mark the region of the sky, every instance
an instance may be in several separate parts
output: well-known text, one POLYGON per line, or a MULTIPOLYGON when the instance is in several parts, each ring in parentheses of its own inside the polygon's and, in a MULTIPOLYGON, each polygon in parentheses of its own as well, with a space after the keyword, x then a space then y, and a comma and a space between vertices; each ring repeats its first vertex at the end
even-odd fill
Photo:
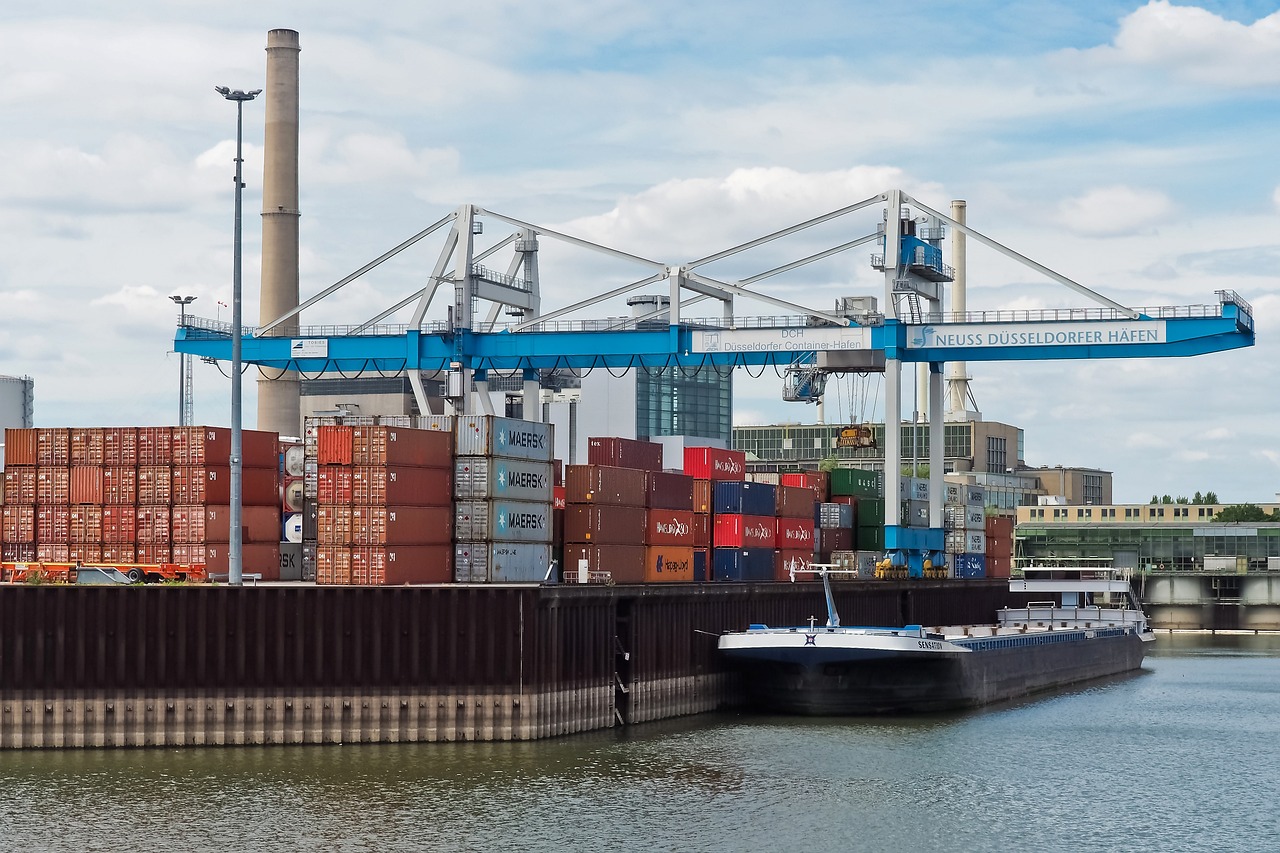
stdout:
MULTIPOLYGON (((1117 503, 1214 490, 1223 502, 1272 502, 1280 488, 1277 317, 1280 313, 1280 13, 1268 2, 967 2, 635 3, 606 0, 338 3, 68 0, 0 11, 0 374, 34 377, 36 427, 176 424, 179 378, 173 294, 194 295, 193 315, 231 318, 235 109, 213 87, 262 88, 267 31, 283 27, 300 32, 300 291, 306 299, 466 203, 665 263, 687 262, 897 187, 944 213, 951 199, 965 199, 969 227, 1126 306, 1216 306, 1215 290, 1233 290, 1254 307, 1256 346, 1192 358, 969 363, 973 394, 984 418, 1023 428, 1025 463, 1111 470, 1117 503)), ((1098 306, 970 239, 968 251, 968 310, 1098 306)), ((307 311, 303 324, 360 323, 423 286, 441 246, 428 240, 307 311)), ((545 239, 540 255, 544 312, 639 279, 645 271, 545 239)), ((768 281, 763 292, 825 311, 841 296, 884 293, 867 246, 768 281)), ((244 298, 246 323, 257 321, 263 130, 261 101, 245 105, 244 298)), ((752 274, 868 233, 875 221, 865 217, 810 231, 707 270, 721 280, 752 274)), ((781 380, 770 371, 756 379, 735 377, 735 423, 815 423, 816 407, 781 401, 781 380)), ((828 422, 884 417, 883 384, 835 380, 824 411, 828 422)), ((228 425, 230 388, 225 366, 194 363, 195 423, 228 425)), ((255 425, 256 382, 245 382, 246 427, 255 425)), ((593 306, 597 318, 625 313, 622 303, 593 306)), ((509 233, 496 220, 481 242, 509 233)), ((777 313, 739 301, 738 313, 777 313)))

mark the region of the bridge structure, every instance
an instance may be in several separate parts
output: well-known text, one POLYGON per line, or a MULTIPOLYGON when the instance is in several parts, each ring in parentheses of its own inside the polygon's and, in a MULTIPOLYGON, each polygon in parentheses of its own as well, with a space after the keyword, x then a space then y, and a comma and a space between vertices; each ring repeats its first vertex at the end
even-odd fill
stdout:
MULTIPOLYGON (((428 411, 424 378, 445 380, 446 394, 455 413, 493 412, 488 389, 490 375, 521 375, 526 412, 538 416, 541 385, 552 371, 709 369, 721 372, 770 366, 788 374, 789 399, 818 399, 827 374, 884 372, 886 421, 901 417, 903 364, 928 364, 930 506, 928 528, 903 524, 899 478, 902 454, 900 429, 885 429, 886 559, 914 575, 943 562, 943 365, 949 362, 977 362, 1195 356, 1253 345, 1253 308, 1232 291, 1219 290, 1212 305, 1141 307, 1124 306, 1044 266, 896 189, 698 259, 674 264, 647 258, 466 204, 268 324, 240 330, 242 361, 270 373, 294 371, 306 378, 365 375, 407 376, 421 411, 428 411), (999 252, 1095 304, 1089 308, 946 313, 943 289, 955 274, 943 261, 941 245, 948 227, 999 252), (298 315, 412 246, 439 232, 445 237, 425 286, 358 324, 288 328, 298 315), (872 246, 871 266, 884 275, 883 296, 839 299, 834 310, 801 305, 772 295, 760 285, 768 279, 863 246, 872 246), (630 282, 544 313, 537 258, 542 240, 554 240, 638 265, 645 273, 630 282), (727 282, 706 273, 706 266, 857 212, 878 210, 881 216, 866 234, 754 274, 727 282), (666 291, 661 308, 639 316, 583 319, 582 314, 625 295, 666 291), (483 249, 477 244, 489 220, 512 230, 483 249), (442 319, 427 319, 432 304, 442 290, 451 297, 442 319), (769 314, 745 314, 735 310, 745 300, 765 305, 769 314), (389 319, 406 313, 409 321, 395 325, 389 319), (710 302, 712 314, 695 306, 710 302)), ((175 351, 218 361, 232 360, 232 324, 187 315, 175 336, 175 351)))

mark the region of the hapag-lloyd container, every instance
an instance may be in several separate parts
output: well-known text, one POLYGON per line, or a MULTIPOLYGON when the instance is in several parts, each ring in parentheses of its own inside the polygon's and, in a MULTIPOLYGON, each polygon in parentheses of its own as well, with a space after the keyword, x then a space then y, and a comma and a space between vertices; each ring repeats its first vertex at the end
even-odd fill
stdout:
POLYGON ((688 475, 675 472, 656 471, 649 473, 648 480, 646 505, 652 508, 694 511, 694 478, 688 475))
POLYGON ((647 525, 647 510, 643 507, 626 506, 577 504, 570 503, 565 510, 564 525, 565 542, 608 544, 644 544, 647 525))
POLYGON ((352 469, 351 502, 355 504, 390 506, 444 506, 453 503, 453 472, 451 467, 407 467, 357 466, 352 469))
POLYGON ((455 581, 462 583, 516 583, 541 582, 546 579, 550 567, 551 555, 551 545, 543 543, 492 542, 459 542, 454 547, 453 571, 455 581))
POLYGON ((461 456, 488 456, 547 461, 551 461, 554 452, 553 425, 485 415, 463 415, 456 419, 456 455, 461 456))
POLYGON ((351 544, 358 545, 446 545, 453 543, 454 506, 356 506, 351 508, 351 544))
MULTIPOLYGON (((172 540, 173 544, 226 543, 230 542, 230 505, 175 505, 171 512, 172 540)), ((279 542, 281 515, 279 506, 263 506, 245 505, 241 509, 242 542, 279 542)))
POLYGON ((713 513, 722 513, 761 516, 771 516, 775 515, 776 499, 776 487, 770 484, 731 481, 714 483, 712 498, 713 513))
POLYGON ((774 550, 770 548, 744 549, 726 548, 713 548, 712 553, 712 577, 715 582, 770 582, 774 580, 774 550))
POLYGON ((499 457, 470 457, 457 457, 454 464, 454 493, 458 499, 483 500, 489 499, 549 501, 553 498, 554 476, 552 463, 499 457))
POLYGON ((651 545, 645 549, 645 561, 644 582, 649 583, 672 582, 690 582, 694 580, 693 548, 668 545, 651 545))
POLYGON ((352 434, 352 464, 357 467, 378 465, 433 468, 446 468, 452 465, 453 455, 453 435, 447 432, 383 426, 363 426, 355 428, 352 434))
POLYGON ((822 471, 784 472, 779 481, 781 485, 800 488, 806 488, 812 492, 816 501, 825 501, 829 493, 829 479, 827 473, 822 471))
MULTIPOLYGON (((229 505, 231 497, 231 468, 222 466, 174 466, 172 473, 172 503, 176 505, 209 504, 229 505)), ((241 501, 243 506, 278 506, 279 498, 278 473, 277 468, 241 468, 241 501)))
POLYGON ((745 480, 746 469, 745 452, 706 447, 685 447, 684 452, 684 473, 700 479, 739 481, 745 480))
POLYGON ((377 586, 450 583, 453 579, 453 546, 447 545, 377 545, 355 546, 351 547, 351 583, 377 586))
POLYGON ((552 510, 549 502, 516 501, 460 501, 455 504, 455 537, 460 541, 487 542, 515 542, 550 543, 553 537, 552 510))
POLYGON ((645 507, 648 495, 648 472, 641 470, 589 464, 566 466, 566 498, 569 504, 595 504, 645 507))
POLYGON ((628 545, 569 543, 564 546, 563 580, 567 583, 578 583, 580 571, 580 562, 585 560, 588 573, 608 574, 608 579, 615 583, 623 584, 644 583, 646 547, 642 545, 628 545))
POLYGON ((714 516, 713 541, 716 548, 773 548, 776 540, 776 519, 772 516, 757 516, 734 514, 721 514, 714 516))
POLYGON ((813 580, 815 576, 807 573, 813 561, 813 550, 775 550, 775 570, 774 579, 780 582, 790 582, 792 578, 792 571, 796 572, 794 580, 801 581, 813 580))
POLYGON ((780 517, 797 518, 812 518, 815 504, 814 492, 807 488, 782 485, 776 488, 776 515, 780 517))
POLYGON ((659 473, 663 468, 663 448, 661 444, 640 440, 617 437, 589 437, 587 463, 591 464, 638 469, 659 473))
POLYGON ((776 523, 776 535, 774 547, 783 550, 802 550, 812 554, 815 549, 815 527, 812 519, 790 518, 777 518, 776 523))
MULTIPOLYGON (((224 427, 192 426, 172 428, 171 444, 174 466, 192 466, 221 467, 230 465, 232 430, 224 427)), ((243 469, 266 468, 279 469, 279 438, 277 433, 254 430, 241 430, 241 456, 243 469)))
POLYGON ((653 546, 680 546, 692 548, 695 544, 694 515, 693 511, 649 508, 647 515, 647 526, 645 544, 653 546))

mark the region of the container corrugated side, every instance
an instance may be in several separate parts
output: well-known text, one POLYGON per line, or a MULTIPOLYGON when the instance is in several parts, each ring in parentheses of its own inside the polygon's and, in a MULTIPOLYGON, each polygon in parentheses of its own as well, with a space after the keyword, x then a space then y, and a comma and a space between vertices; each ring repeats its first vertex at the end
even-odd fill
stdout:
POLYGON ((646 547, 642 545, 624 545, 567 543, 564 547, 564 559, 563 578, 566 583, 574 583, 578 581, 580 561, 586 560, 587 571, 602 577, 607 576, 613 583, 626 584, 644 583, 646 547))
POLYGON ((481 583, 539 583, 546 579, 550 567, 551 545, 542 543, 458 542, 454 550, 454 576, 458 582, 481 583))
POLYGON ((37 503, 37 468, 33 466, 25 466, 19 467, 11 465, 4 470, 4 492, 6 504, 26 504, 33 505, 37 503))
POLYGON ((694 582, 693 548, 668 545, 651 545, 646 548, 644 583, 685 582, 694 582))
POLYGON ((713 489, 712 500, 713 512, 717 514, 736 514, 758 516, 774 516, 776 509, 776 487, 770 484, 732 481, 715 482, 713 489))
POLYGON ((371 465, 435 468, 451 467, 454 456, 454 441, 452 433, 435 430, 422 430, 385 426, 357 427, 352 434, 352 464, 356 466, 371 465))
POLYGON ((712 579, 716 582, 773 582, 775 569, 773 549, 753 549, 713 548, 712 553, 712 579))
POLYGON ((745 480, 746 469, 745 452, 706 447, 685 447, 684 452, 684 473, 700 479, 741 481, 745 480))
MULTIPOLYGON (((171 499, 173 504, 193 505, 203 503, 229 505, 231 497, 231 468, 222 466, 174 466, 172 473, 171 499)), ((243 506, 279 506, 278 469, 258 467, 241 469, 241 500, 243 506)))
POLYGON ((553 425, 485 415, 465 415, 457 417, 456 428, 456 455, 461 456, 489 456, 525 459, 540 461, 552 461, 554 450, 553 425))
POLYGON ((676 546, 692 548, 695 544, 694 515, 693 511, 650 508, 647 512, 647 520, 645 544, 653 546, 676 546))
POLYGON ((663 450, 662 445, 648 441, 618 437, 588 437, 587 463, 615 467, 634 468, 654 472, 663 471, 663 450))
POLYGON ((38 431, 33 428, 6 428, 5 433, 5 449, 4 460, 6 466, 35 466, 39 464, 38 438, 38 431))
MULTIPOLYGON (((207 573, 214 575, 226 575, 229 571, 229 545, 222 543, 206 543, 202 544, 178 544, 172 546, 173 562, 182 565, 205 565, 207 573)), ((258 574, 263 581, 279 581, 280 559, 280 544, 278 540, 273 542, 242 543, 241 569, 244 574, 258 574)))
POLYGON ((772 516, 757 516, 737 514, 718 514, 713 517, 712 541, 716 548, 774 548, 777 534, 776 518, 772 516))
POLYGON ((647 488, 647 505, 651 508, 694 511, 694 478, 688 475, 675 472, 649 472, 647 488))
POLYGON ((821 502, 827 500, 829 493, 829 478, 827 472, 818 471, 784 472, 780 478, 780 485, 809 489, 813 493, 815 501, 821 502))
POLYGON ((813 490, 801 487, 781 485, 776 488, 776 513, 779 517, 798 518, 812 518, 816 501, 813 490))
MULTIPOLYGON (((228 427, 191 426, 172 428, 173 465, 218 467, 230 465, 232 431, 228 427)), ((243 468, 279 468, 279 437, 277 433, 255 430, 241 430, 241 455, 243 468)))
POLYGON ((99 465, 80 464, 71 466, 69 470, 69 503, 74 504, 101 504, 106 502, 104 498, 104 469, 99 465))
POLYGON ((807 573, 813 561, 813 550, 785 549, 775 550, 774 579, 780 582, 791 582, 793 568, 796 573, 795 581, 806 581, 814 579, 814 575, 807 573))
MULTIPOLYGON (((230 523, 231 509, 229 505, 174 505, 171 512, 172 540, 174 544, 226 543, 230 541, 230 523)), ((278 506, 245 505, 241 507, 242 542, 280 542, 281 514, 278 506)))
POLYGON ((488 541, 550 543, 553 537, 552 509, 550 503, 523 501, 464 501, 456 503, 455 526, 455 537, 460 541, 488 541))
POLYGON ((646 536, 647 510, 642 507, 606 505, 601 506, 569 503, 565 511, 565 542, 630 545, 643 545, 646 536))
POLYGON ((879 472, 870 469, 852 468, 837 468, 828 472, 828 487, 831 495, 837 495, 876 498, 882 496, 879 472))
MULTIPOLYGON (((821 553, 829 553, 840 550, 854 550, 856 538, 854 530, 847 528, 825 528, 817 531, 817 545, 816 550, 821 553)), ((880 528, 881 532, 880 538, 883 542, 883 528, 880 528)))
POLYGON ((351 508, 351 541, 353 545, 446 545, 452 543, 455 509, 451 506, 356 506, 351 508))
POLYGON ((452 545, 364 545, 351 547, 351 583, 384 586, 442 584, 452 582, 454 574, 453 566, 454 552, 452 545))
POLYGON ((641 470, 589 464, 566 466, 566 499, 569 504, 600 504, 642 507, 646 505, 648 494, 648 472, 641 470))
POLYGON ((551 501, 555 489, 552 463, 499 457, 468 457, 457 457, 454 464, 454 493, 458 498, 472 500, 485 500, 489 499, 551 501))
POLYGON ((453 467, 409 467, 357 466, 352 469, 352 503, 357 504, 389 506, 443 506, 453 503, 453 467))
POLYGON ((784 550, 803 550, 812 554, 816 546, 815 527, 811 519, 793 518, 777 518, 776 523, 776 530, 775 547, 784 550))
POLYGON ((351 465, 353 461, 353 426, 322 424, 318 426, 316 438, 317 460, 320 466, 335 465, 351 465))
POLYGON ((66 543, 69 539, 69 507, 58 505, 43 505, 36 508, 35 520, 36 530, 36 541, 40 543, 66 543))

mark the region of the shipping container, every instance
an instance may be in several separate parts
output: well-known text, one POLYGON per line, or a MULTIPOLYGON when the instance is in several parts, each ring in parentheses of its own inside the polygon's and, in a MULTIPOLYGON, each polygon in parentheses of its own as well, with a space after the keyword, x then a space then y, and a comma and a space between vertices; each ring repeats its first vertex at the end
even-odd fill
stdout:
POLYGON ((712 481, 705 479, 701 479, 695 478, 693 485, 693 512, 708 514, 712 511, 712 481))
POLYGON ((780 517, 795 518, 813 518, 815 503, 814 492, 809 488, 781 485, 776 488, 776 515, 780 517))
POLYGON ((104 434, 102 428, 88 427, 72 427, 70 431, 70 466, 100 466, 104 464, 104 434))
POLYGON ((323 424, 318 427, 316 439, 317 457, 319 466, 339 465, 348 466, 353 464, 353 427, 342 425, 331 425, 323 424))
POLYGON ((38 504, 49 504, 68 505, 70 501, 69 484, 69 468, 60 466, 51 466, 43 465, 37 468, 37 474, 36 483, 38 504))
POLYGON ((902 512, 902 524, 911 527, 930 527, 930 506, 928 500, 907 500, 901 502, 902 512))
POLYGON ((966 505, 980 507, 985 505, 985 488, 980 486, 965 486, 964 492, 966 505))
POLYGON ((356 506, 351 508, 351 544, 358 545, 447 545, 452 543, 455 511, 454 506, 356 506))
POLYGON ((4 461, 6 466, 35 466, 39 464, 39 454, 38 431, 32 428, 5 428, 5 446, 4 461))
POLYGON ((411 425, 414 429, 444 431, 456 435, 456 415, 420 415, 411 417, 411 425))
POLYGON ((945 547, 948 552, 957 553, 977 553, 986 554, 986 539, 985 534, 979 531, 958 531, 945 533, 945 547))
POLYGON ((104 542, 102 546, 102 562, 106 564, 131 564, 140 562, 137 558, 136 546, 131 543, 110 543, 104 542))
POLYGON ((552 512, 550 503, 526 501, 465 501, 456 503, 454 536, 460 541, 472 541, 550 543, 553 535, 552 512))
MULTIPOLYGON (((159 545, 168 546, 171 542, 171 508, 167 506, 153 505, 140 506, 136 509, 136 540, 138 545, 159 545)), ((164 562, 161 560, 156 560, 147 562, 164 562)))
POLYGON ((351 551, 351 584, 383 586, 440 584, 453 582, 454 576, 454 550, 451 544, 439 545, 374 545, 352 546, 351 551))
POLYGON ((302 543, 304 536, 304 517, 302 512, 296 513, 285 513, 282 517, 281 543, 302 543))
POLYGON ((644 582, 646 547, 641 545, 565 543, 563 577, 565 583, 578 583, 583 561, 589 578, 593 575, 598 579, 607 579, 618 584, 636 584, 644 582))
POLYGON ((172 427, 139 427, 136 431, 136 443, 137 465, 142 466, 157 465, 172 466, 172 427))
POLYGON ((781 475, 777 472, 748 472, 745 477, 745 481, 756 483, 762 483, 776 486, 780 484, 781 475))
POLYGON ((391 466, 402 467, 447 468, 453 465, 453 434, 444 431, 410 429, 386 426, 355 427, 352 436, 352 465, 357 466, 391 466))
POLYGON ((1012 557, 995 557, 990 555, 986 555, 986 578, 1007 579, 1011 576, 1012 561, 1012 557))
MULTIPOLYGON (((175 466, 172 470, 172 483, 171 498, 173 504, 189 505, 202 503, 228 505, 231 499, 231 468, 222 466, 175 466)), ((241 468, 241 502, 243 506, 268 506, 279 507, 278 471, 275 467, 241 468)))
POLYGON ((873 498, 858 498, 856 502, 855 514, 856 528, 882 528, 885 523, 885 505, 883 499, 873 498))
POLYGON ((774 548, 777 532, 775 516, 766 515, 718 514, 713 517, 712 541, 715 548, 735 548, 739 549, 774 548))
POLYGON ((958 483, 948 482, 944 482, 944 505, 964 505, 963 494, 964 486, 958 483))
POLYGON ((281 461, 281 472, 284 476, 300 478, 304 475, 306 455, 305 457, 304 447, 300 444, 286 441, 282 439, 280 451, 281 461))
POLYGON ((984 516, 984 529, 988 538, 1007 539, 1012 539, 1014 531, 1014 522, 1013 518, 1006 516, 984 516))
POLYGON ((820 471, 784 472, 780 478, 780 484, 791 487, 805 488, 813 492, 815 502, 822 502, 827 500, 829 493, 829 478, 827 472, 820 471))
POLYGON ((553 502, 552 500, 553 509, 563 511, 567 505, 566 489, 562 486, 555 486, 553 489, 553 502))
POLYGON ((0 511, 0 542, 16 544, 34 543, 36 539, 36 508, 32 505, 6 505, 0 511))
POLYGON ((286 477, 281 486, 281 507, 287 513, 299 513, 303 511, 305 499, 305 486, 302 478, 286 477))
POLYGON ((676 472, 654 471, 648 475, 646 505, 652 508, 694 511, 694 477, 676 472))
POLYGON ((11 465, 4 470, 4 492, 6 504, 18 504, 33 505, 37 503, 37 469, 33 466, 21 466, 11 465))
MULTIPOLYGON (((229 574, 229 545, 222 543, 206 543, 202 544, 172 544, 172 562, 181 565, 204 565, 207 573, 216 576, 225 576, 229 574)), ((280 556, 279 552, 280 544, 278 540, 272 542, 244 543, 241 549, 241 575, 258 575, 261 581, 279 581, 280 556)))
POLYGON ((818 527, 825 529, 831 529, 840 528, 851 529, 855 527, 855 507, 851 504, 846 504, 830 502, 815 504, 815 520, 818 527))
POLYGON ((69 541, 69 507, 62 505, 39 505, 35 511, 36 541, 40 543, 65 543, 69 541))
POLYGON ((648 493, 648 473, 642 470, 596 465, 569 465, 566 471, 566 499, 569 504, 600 504, 642 507, 646 505, 648 493))
POLYGON ((102 545, 98 542, 87 542, 85 543, 69 543, 67 547, 67 562, 96 563, 102 562, 102 545))
POLYGON ((138 468, 130 466, 113 466, 102 468, 102 503, 113 505, 134 505, 138 503, 138 468))
POLYGON ((741 481, 723 481, 713 483, 712 505, 714 514, 734 514, 758 516, 774 516, 776 508, 776 487, 768 484, 752 483, 741 481))
MULTIPOLYGON (((171 445, 172 449, 172 464, 176 466, 230 467, 232 432, 231 428, 202 426, 172 427, 171 445)), ((243 469, 270 468, 279 472, 279 438, 277 433, 254 430, 241 430, 241 456, 243 469)))
POLYGON ((68 466, 70 462, 70 434, 68 428, 38 428, 36 437, 37 443, 37 464, 41 466, 68 466))
POLYGON ((540 583, 548 579, 551 558, 551 545, 543 543, 459 542, 454 547, 454 577, 459 582, 490 583, 540 583))
POLYGON ((137 427, 107 427, 102 429, 103 437, 103 446, 102 465, 107 466, 119 466, 134 467, 138 464, 137 427))
POLYGON ((32 561, 37 559, 36 543, 5 543, 0 546, 0 559, 7 562, 13 562, 32 561))
POLYGON ((975 530, 980 531, 985 529, 985 513, 981 507, 973 507, 965 505, 945 505, 944 510, 944 529, 955 531, 975 530))
POLYGON ((879 472, 868 469, 841 467, 827 472, 830 495, 851 496, 873 498, 878 498, 882 495, 879 472))
POLYGON ((774 580, 781 582, 792 582, 794 571, 794 581, 811 581, 816 577, 808 571, 813 563, 813 551, 809 549, 783 549, 775 551, 774 574, 774 580))
POLYGON ((171 546, 165 541, 164 543, 139 543, 135 545, 136 562, 140 564, 156 564, 172 562, 172 553, 171 546))
POLYGON ((103 537, 102 524, 102 505, 78 505, 70 507, 69 516, 69 533, 68 542, 74 544, 84 544, 95 543, 100 545, 103 537))
POLYGON ((105 503, 104 494, 104 470, 101 465, 73 464, 69 470, 69 503, 74 504, 100 504, 105 503))
POLYGON ((956 578, 967 579, 978 579, 986 577, 986 558, 984 554, 966 553, 951 554, 952 576, 956 578))
POLYGON ((341 545, 317 544, 316 549, 316 583, 323 585, 351 585, 351 551, 349 546, 341 545))
POLYGON ((587 460, 588 464, 644 470, 652 472, 661 472, 663 468, 663 445, 647 441, 617 437, 588 437, 587 460))
POLYGON ((569 503, 565 511, 565 542, 628 545, 643 545, 646 537, 648 511, 642 506, 591 505, 569 503))
POLYGON ((645 552, 645 570, 643 579, 645 583, 680 582, 694 582, 693 552, 693 547, 681 547, 670 545, 649 545, 645 552))
POLYGON ((680 546, 693 548, 695 538, 693 524, 694 515, 693 511, 650 508, 647 512, 647 523, 645 544, 656 546, 680 546))
POLYGON ((883 559, 882 553, 875 551, 856 551, 855 556, 859 579, 875 579, 876 564, 883 559))
POLYGON ((429 506, 446 506, 453 503, 453 471, 451 467, 405 467, 357 466, 352 469, 352 503, 364 505, 429 506))
POLYGON ((859 551, 873 551, 880 552, 885 550, 884 526, 862 526, 860 521, 854 535, 854 547, 859 551))
POLYGON ((716 582, 772 582, 775 576, 774 549, 753 549, 714 548, 712 552, 712 579, 716 582))
MULTIPOLYGON (((230 543, 230 505, 198 504, 194 505, 174 505, 171 510, 172 544, 230 543)), ((280 542, 281 514, 278 506, 264 506, 246 505, 241 507, 240 523, 243 542, 280 542)))
POLYGON ((899 499, 928 502, 930 493, 929 488, 929 480, 924 478, 901 476, 899 480, 899 499))
POLYGON ((318 544, 325 545, 350 545, 352 541, 353 509, 349 504, 336 504, 318 503, 317 509, 316 523, 317 527, 316 539, 318 544))
POLYGON ((776 530, 775 547, 784 550, 802 550, 812 554, 817 546, 814 523, 811 519, 789 518, 777 518, 776 523, 776 530))
POLYGON ((693 532, 693 544, 695 548, 711 548, 711 515, 704 513, 700 513, 694 512, 692 518, 693 532))
POLYGON ((42 562, 70 562, 69 551, 69 545, 65 542, 55 543, 45 542, 41 542, 36 545, 36 559, 42 562))
POLYGON ((318 468, 317 477, 316 500, 323 504, 352 504, 352 487, 353 469, 347 466, 331 465, 325 465, 318 468))
POLYGON ((499 457, 458 457, 454 463, 454 493, 457 498, 471 500, 531 500, 543 502, 551 500, 555 489, 552 463, 499 457))
POLYGON ((104 545, 131 545, 136 542, 137 530, 137 511, 135 507, 130 505, 103 505, 102 510, 102 541, 104 545))
MULTIPOLYGON (((846 550, 855 550, 855 543, 861 534, 861 530, 857 531, 857 536, 854 530, 847 528, 826 528, 816 531, 816 549, 819 553, 828 554, 835 551, 846 550)), ((879 528, 883 540, 883 528, 879 528)))
POLYGON ((693 564, 694 582, 703 583, 710 580, 709 573, 711 563, 711 559, 710 549, 706 547, 698 547, 693 550, 693 564))
POLYGON ((548 461, 554 457, 553 425, 485 415, 465 415, 456 418, 456 455, 461 456, 489 456, 548 461))
POLYGON ((136 477, 137 501, 138 505, 167 505, 172 503, 172 467, 168 465, 149 465, 138 466, 136 477))
POLYGON ((684 473, 699 479, 722 481, 745 481, 746 467, 745 452, 706 447, 685 447, 684 452, 684 473))
POLYGON ((303 541, 301 551, 302 555, 301 580, 308 582, 316 582, 316 550, 318 546, 313 542, 309 542, 303 541))

